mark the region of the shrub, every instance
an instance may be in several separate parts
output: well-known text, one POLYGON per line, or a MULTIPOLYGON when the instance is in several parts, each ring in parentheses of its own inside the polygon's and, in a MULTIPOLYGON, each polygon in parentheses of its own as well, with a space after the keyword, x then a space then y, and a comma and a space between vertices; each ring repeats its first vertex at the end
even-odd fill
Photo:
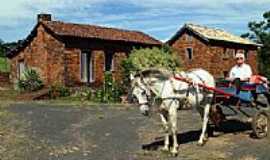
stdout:
POLYGON ((94 90, 95 89, 88 88, 84 88, 82 89, 80 95, 79 93, 80 98, 84 100, 88 100, 100 103, 113 103, 118 102, 121 100, 120 97, 123 93, 121 87, 113 80, 111 72, 105 72, 104 83, 101 87, 94 90))
POLYGON ((179 58, 176 57, 176 53, 175 55, 174 52, 171 48, 167 46, 164 46, 161 48, 154 47, 154 48, 133 49, 128 59, 123 61, 125 61, 123 65, 129 68, 125 68, 125 69, 129 69, 131 71, 140 71, 144 69, 153 68, 161 68, 174 71, 175 70, 176 70, 180 67, 180 63, 179 58))
POLYGON ((65 97, 70 96, 71 92, 70 89, 60 84, 56 84, 49 87, 49 98, 65 97))
POLYGON ((114 81, 112 77, 112 73, 110 72, 105 72, 104 82, 103 87, 96 90, 95 97, 94 101, 99 102, 105 103, 114 102, 118 102, 120 101, 120 97, 122 94, 123 93, 121 87, 114 81))
POLYGON ((43 83, 41 79, 40 78, 39 74, 33 69, 26 69, 23 74, 23 78, 22 76, 20 80, 18 80, 17 85, 18 89, 21 91, 35 91, 39 90, 43 87, 43 83))
POLYGON ((84 100, 92 100, 94 98, 95 94, 94 95, 94 90, 90 88, 83 88, 80 95, 84 100))
POLYGON ((133 72, 140 71, 144 69, 155 68, 165 69, 173 71, 179 70, 181 69, 180 67, 181 65, 179 57, 176 56, 176 54, 172 48, 166 45, 165 45, 161 48, 153 47, 155 48, 134 49, 132 50, 130 55, 127 59, 122 61, 121 65, 124 77, 123 82, 123 86, 126 86, 125 90, 127 90, 129 86, 129 77, 131 72, 133 72))
POLYGON ((10 63, 8 59, 6 58, 4 58, 0 56, 0 72, 10 72, 10 63))

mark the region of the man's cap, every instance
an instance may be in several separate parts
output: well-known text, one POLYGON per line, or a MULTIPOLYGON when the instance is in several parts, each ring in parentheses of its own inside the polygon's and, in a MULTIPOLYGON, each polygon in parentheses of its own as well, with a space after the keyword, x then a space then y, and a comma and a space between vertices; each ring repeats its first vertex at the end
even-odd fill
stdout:
POLYGON ((236 53, 235 58, 241 58, 245 59, 245 55, 242 53, 236 53))

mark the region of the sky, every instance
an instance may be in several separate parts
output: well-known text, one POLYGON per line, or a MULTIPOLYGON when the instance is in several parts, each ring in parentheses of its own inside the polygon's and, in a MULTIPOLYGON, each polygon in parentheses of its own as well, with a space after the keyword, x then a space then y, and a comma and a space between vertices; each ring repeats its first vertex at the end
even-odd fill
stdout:
POLYGON ((53 20, 86 24, 91 24, 103 26, 142 31, 162 41, 168 40, 186 23, 193 23, 215 28, 219 28, 237 35, 240 35, 248 31, 247 22, 262 20, 262 14, 266 11, 270 11, 270 0, 182 0, 61 0, 5 0, 1 0, 0 13, 0 38, 6 42, 15 41, 26 38, 37 22, 37 14, 42 13, 47 13, 52 14, 53 20))

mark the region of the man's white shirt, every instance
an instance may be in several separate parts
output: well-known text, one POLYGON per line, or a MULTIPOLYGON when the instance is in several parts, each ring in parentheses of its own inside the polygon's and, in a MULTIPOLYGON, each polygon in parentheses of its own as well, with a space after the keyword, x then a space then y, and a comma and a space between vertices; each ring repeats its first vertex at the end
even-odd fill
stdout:
POLYGON ((252 75, 252 71, 250 65, 243 63, 245 64, 240 65, 242 66, 235 65, 231 70, 229 74, 229 78, 232 79, 239 78, 243 80, 244 79, 250 78, 252 75))

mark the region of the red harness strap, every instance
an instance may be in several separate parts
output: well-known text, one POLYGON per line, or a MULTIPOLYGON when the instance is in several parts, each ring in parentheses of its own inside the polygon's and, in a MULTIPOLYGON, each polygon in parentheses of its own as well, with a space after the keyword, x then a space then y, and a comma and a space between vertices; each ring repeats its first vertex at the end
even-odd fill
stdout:
MULTIPOLYGON (((230 97, 235 95, 228 93, 227 93, 220 89, 214 88, 216 87, 211 87, 204 84, 199 83, 198 86, 206 89, 210 91, 216 92, 217 93, 225 95, 223 96, 227 96, 230 97)), ((192 81, 189 80, 183 77, 175 76, 174 75, 174 79, 185 82, 191 84, 192 84, 192 81)))

